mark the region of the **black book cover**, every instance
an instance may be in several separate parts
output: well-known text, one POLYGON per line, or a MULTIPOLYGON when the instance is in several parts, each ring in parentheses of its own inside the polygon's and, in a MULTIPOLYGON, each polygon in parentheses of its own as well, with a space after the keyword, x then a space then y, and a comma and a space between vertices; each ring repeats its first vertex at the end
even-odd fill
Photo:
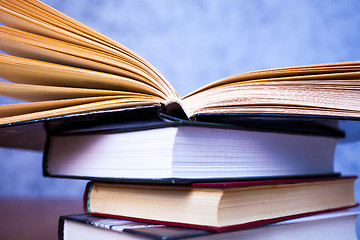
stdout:
POLYGON ((259 114, 254 113, 244 114, 233 113, 227 114, 199 114, 190 120, 184 119, 184 115, 176 111, 176 117, 171 116, 160 106, 154 105, 133 108, 98 111, 60 116, 35 120, 0 125, 0 146, 4 147, 30 149, 40 151, 44 150, 45 143, 47 132, 57 132, 80 131, 96 130, 116 128, 122 128, 129 131, 138 128, 155 128, 164 123, 175 122, 181 122, 181 124, 192 124, 196 123, 215 124, 236 128, 263 131, 285 132, 299 134, 328 135, 342 138, 345 137, 345 141, 351 141, 359 138, 360 130, 360 118, 304 115, 259 114))
POLYGON ((68 220, 85 224, 90 225, 94 227, 108 229, 120 233, 129 233, 138 236, 146 237, 150 239, 165 240, 172 240, 207 235, 211 233, 209 231, 187 228, 173 227, 161 225, 146 223, 115 219, 88 215, 82 214, 76 215, 61 216, 59 219, 58 238, 60 240, 64 239, 64 224, 65 220, 68 220))

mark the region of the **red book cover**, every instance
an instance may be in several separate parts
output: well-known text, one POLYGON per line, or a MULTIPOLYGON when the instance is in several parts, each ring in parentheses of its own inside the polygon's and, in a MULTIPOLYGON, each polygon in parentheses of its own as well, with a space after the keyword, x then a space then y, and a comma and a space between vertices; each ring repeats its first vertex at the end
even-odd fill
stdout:
MULTIPOLYGON (((221 232, 263 225, 269 224, 292 219, 330 212, 341 210, 358 206, 359 204, 355 203, 351 205, 317 211, 308 212, 280 217, 266 219, 228 226, 221 227, 201 225, 192 224, 177 222, 161 221, 157 220, 115 215, 93 212, 89 212, 89 197, 90 189, 94 182, 90 181, 87 185, 84 194, 84 213, 91 215, 115 218, 126 220, 137 221, 149 223, 173 226, 199 229, 216 232, 221 232)), ((281 184, 289 184, 311 182, 330 181, 335 180, 333 181, 344 179, 355 179, 355 176, 348 176, 346 177, 328 177, 296 179, 282 179, 258 181, 227 182, 218 182, 194 183, 187 185, 171 185, 172 187, 187 186, 193 188, 210 188, 217 189, 234 188, 254 186, 272 185, 281 184)), ((132 184, 135 185, 145 185, 143 184, 132 184)), ((154 186, 153 184, 149 184, 149 186, 154 186)))

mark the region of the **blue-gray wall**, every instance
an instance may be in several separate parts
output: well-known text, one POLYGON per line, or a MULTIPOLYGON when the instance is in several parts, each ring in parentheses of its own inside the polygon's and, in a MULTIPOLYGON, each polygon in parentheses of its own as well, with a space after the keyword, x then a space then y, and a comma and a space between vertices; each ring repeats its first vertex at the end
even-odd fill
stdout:
MULTIPOLYGON (((341 61, 360 60, 360 1, 341 1, 319 0, 295 1, 221 0, 217 1, 173 0, 152 1, 134 0, 123 1, 119 0, 88 0, 45 0, 46 3, 114 39, 133 50, 148 60, 161 71, 182 96, 201 86, 223 77, 242 72, 267 68, 341 61)), ((51 179, 43 178, 41 170, 41 153, 0 148, 0 196, 39 197, 81 197, 84 185, 84 181, 51 179)), ((360 141, 340 145, 336 153, 336 168, 346 174, 360 174, 360 141)), ((9 102, 8 99, 0 98, 1 103, 9 102)), ((360 200, 360 191, 356 190, 357 199, 360 200)))

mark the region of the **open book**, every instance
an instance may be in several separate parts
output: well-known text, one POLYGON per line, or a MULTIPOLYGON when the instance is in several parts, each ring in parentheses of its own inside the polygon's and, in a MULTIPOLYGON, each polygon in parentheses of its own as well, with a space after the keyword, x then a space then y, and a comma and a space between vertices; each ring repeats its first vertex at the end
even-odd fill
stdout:
POLYGON ((165 113, 171 115, 181 111, 190 120, 200 113, 252 113, 349 117, 360 117, 360 62, 349 62, 282 68, 257 71, 235 75, 211 83, 181 98, 167 80, 149 63, 137 54, 116 42, 69 17, 38 1, 0 1, 0 22, 7 26, 0 26, 0 49, 11 55, 0 54, 0 76, 10 82, 0 82, 0 94, 23 100, 23 103, 0 106, 0 124, 6 124, 69 114, 112 109, 131 108, 140 106, 159 105, 165 113))

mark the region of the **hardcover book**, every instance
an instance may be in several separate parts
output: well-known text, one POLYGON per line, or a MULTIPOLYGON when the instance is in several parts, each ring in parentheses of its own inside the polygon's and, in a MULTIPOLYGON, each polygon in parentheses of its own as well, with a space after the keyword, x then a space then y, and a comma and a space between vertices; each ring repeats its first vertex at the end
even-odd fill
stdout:
POLYGON ((337 119, 358 119, 360 115, 359 92, 360 62, 347 62, 322 64, 263 70, 239 74, 215 81, 183 97, 179 97, 174 88, 156 68, 133 51, 39 1, 0 1, 0 20, 5 26, 0 26, 0 49, 11 55, 0 54, 0 76, 10 82, 0 82, 0 94, 27 101, 23 103, 0 106, 0 124, 8 126, 33 120, 37 121, 49 118, 71 114, 87 113, 93 111, 130 108, 154 105, 160 106, 162 112, 175 117, 193 120, 208 119, 212 121, 220 118, 229 119, 228 115, 270 117, 295 117, 337 119))
POLYGON ((290 235, 292 240, 315 239, 337 240, 339 239, 356 240, 355 222, 359 211, 354 209, 321 214, 284 221, 277 223, 254 228, 218 233, 208 232, 210 231, 187 228, 183 228, 129 221, 119 219, 109 218, 79 214, 75 215, 61 216, 59 220, 59 240, 70 240, 85 239, 89 240, 106 239, 155 239, 159 240, 196 239, 198 240, 203 239, 226 239, 233 240, 237 239, 248 240, 262 239, 277 240, 288 240, 290 235))
POLYGON ((316 135, 304 132, 301 134, 276 132, 236 127, 232 125, 177 121, 157 122, 155 117, 152 121, 135 123, 134 111, 130 111, 129 124, 126 128, 124 122, 113 118, 114 124, 104 123, 94 120, 94 125, 83 123, 83 126, 69 122, 53 131, 49 130, 44 155, 43 168, 45 176, 124 182, 143 182, 182 183, 198 181, 234 181, 234 179, 275 178, 289 178, 319 175, 334 175, 333 162, 334 152, 338 138, 334 135, 316 135))
POLYGON ((84 211, 93 215, 113 217, 122 219, 193 228, 219 232, 272 223, 295 218, 357 206, 354 199, 353 190, 354 177, 338 177, 336 178, 275 180, 213 183, 194 183, 190 185, 160 185, 138 184, 124 184, 97 182, 90 182, 87 186, 84 196, 84 211))

